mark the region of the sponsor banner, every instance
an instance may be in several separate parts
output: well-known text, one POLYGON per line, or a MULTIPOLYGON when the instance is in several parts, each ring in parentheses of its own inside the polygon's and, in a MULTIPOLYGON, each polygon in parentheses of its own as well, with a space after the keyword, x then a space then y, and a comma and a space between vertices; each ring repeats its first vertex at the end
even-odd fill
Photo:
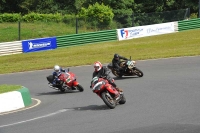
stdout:
POLYGON ((45 38, 30 40, 26 40, 22 41, 22 46, 24 54, 25 53, 30 52, 41 51, 45 50, 56 49, 57 47, 56 41, 56 37, 52 37, 50 38, 45 38))
POLYGON ((166 23, 158 24, 143 26, 134 27, 121 29, 117 29, 118 39, 119 40, 124 40, 129 39, 142 37, 149 36, 158 35, 162 34, 171 33, 175 32, 174 23, 175 22, 169 22, 171 23, 166 23))

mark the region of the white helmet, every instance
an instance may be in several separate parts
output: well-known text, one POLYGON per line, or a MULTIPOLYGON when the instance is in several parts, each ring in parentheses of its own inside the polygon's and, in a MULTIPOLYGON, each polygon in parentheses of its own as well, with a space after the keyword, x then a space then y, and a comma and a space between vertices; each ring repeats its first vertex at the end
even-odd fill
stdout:
POLYGON ((60 71, 60 67, 57 65, 55 65, 54 68, 55 71, 58 72, 60 71))
POLYGON ((95 72, 96 71, 97 73, 100 69, 101 71, 102 66, 101 62, 97 61, 94 63, 95 72))

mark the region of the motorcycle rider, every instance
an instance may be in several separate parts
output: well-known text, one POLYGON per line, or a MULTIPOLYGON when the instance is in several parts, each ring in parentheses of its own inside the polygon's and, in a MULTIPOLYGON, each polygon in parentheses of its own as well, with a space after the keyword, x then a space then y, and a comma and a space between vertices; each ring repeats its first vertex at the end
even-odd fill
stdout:
POLYGON ((117 85, 115 83, 113 78, 109 75, 110 71, 109 70, 106 66, 102 66, 101 62, 97 61, 94 63, 94 67, 95 71, 94 70, 92 78, 96 77, 101 78, 107 79, 110 84, 117 89, 117 90, 122 92, 123 90, 117 87, 117 85))
POLYGON ((59 76, 60 76, 62 72, 68 72, 66 70, 61 67, 57 65, 54 66, 53 79, 53 83, 52 83, 55 88, 56 84, 60 82, 59 76))
POLYGON ((124 57, 119 55, 120 54, 114 54, 114 56, 112 60, 113 67, 117 72, 119 75, 120 76, 122 76, 125 71, 125 68, 121 67, 120 66, 121 60, 120 62, 121 59, 125 60, 129 60, 128 59, 124 57))

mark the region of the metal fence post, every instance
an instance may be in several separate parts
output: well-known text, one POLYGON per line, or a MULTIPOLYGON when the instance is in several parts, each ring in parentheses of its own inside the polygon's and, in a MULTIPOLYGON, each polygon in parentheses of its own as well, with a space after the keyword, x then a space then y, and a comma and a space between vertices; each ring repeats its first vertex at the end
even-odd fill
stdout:
POLYGON ((134 12, 132 15, 132 27, 134 27, 134 12))
POLYGON ((78 18, 76 16, 76 34, 78 34, 78 18))
POLYGON ((20 38, 21 34, 20 36, 21 32, 21 23, 22 22, 18 21, 18 40, 22 40, 20 38))
POLYGON ((199 1, 199 19, 200 17, 200 0, 199 1))

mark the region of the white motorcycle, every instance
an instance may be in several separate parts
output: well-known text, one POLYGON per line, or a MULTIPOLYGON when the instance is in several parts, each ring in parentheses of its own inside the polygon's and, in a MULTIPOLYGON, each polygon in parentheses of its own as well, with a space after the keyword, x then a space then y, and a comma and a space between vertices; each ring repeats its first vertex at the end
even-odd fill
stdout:
POLYGON ((110 63, 106 66, 112 71, 113 75, 117 76, 115 77, 130 76, 135 76, 135 75, 139 77, 143 77, 143 75, 144 75, 142 71, 136 67, 136 61, 134 61, 130 59, 131 60, 123 61, 120 63, 120 67, 125 68, 125 70, 123 74, 124 75, 119 74, 113 67, 112 63, 110 63))

